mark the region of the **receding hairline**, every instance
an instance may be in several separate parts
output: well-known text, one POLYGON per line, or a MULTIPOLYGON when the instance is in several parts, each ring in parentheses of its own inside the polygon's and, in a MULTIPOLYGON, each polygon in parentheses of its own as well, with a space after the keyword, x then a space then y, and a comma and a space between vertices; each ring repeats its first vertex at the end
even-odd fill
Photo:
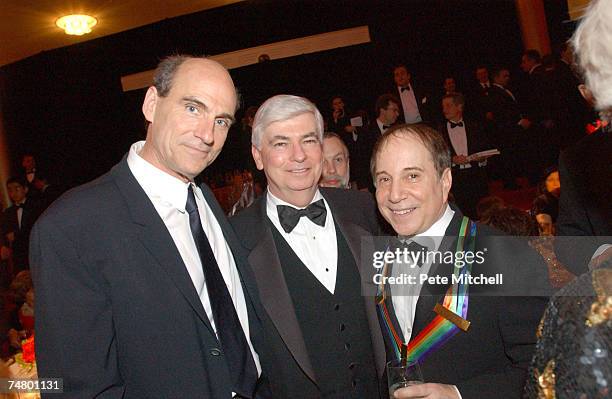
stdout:
POLYGON ((342 150, 343 153, 347 156, 349 156, 349 153, 348 148, 344 142, 341 138, 335 135, 326 136, 324 135, 323 139, 323 143, 327 140, 334 139, 338 141, 342 150))
MULTIPOLYGON (((378 150, 375 155, 376 163, 375 161, 376 169, 374 172, 375 176, 379 173, 378 168, 379 168, 379 164, 378 160, 381 154, 386 150, 390 143, 394 139, 401 139, 406 140, 413 139, 419 143, 426 151, 430 160, 435 170, 435 161, 431 152, 423 140, 418 133, 413 131, 409 127, 405 127, 396 130, 390 133, 386 139, 382 141, 381 146, 378 150)), ((418 168, 415 166, 410 166, 410 168, 418 168)))

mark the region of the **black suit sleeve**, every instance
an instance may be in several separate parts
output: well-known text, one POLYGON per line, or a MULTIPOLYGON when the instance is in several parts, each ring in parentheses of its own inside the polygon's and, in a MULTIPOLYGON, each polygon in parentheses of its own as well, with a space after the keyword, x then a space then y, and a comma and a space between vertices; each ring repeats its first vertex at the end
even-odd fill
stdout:
POLYGON ((596 239, 574 239, 570 237, 591 236, 594 234, 590 225, 588 216, 580 198, 579 189, 576 185, 567 167, 563 153, 559 159, 559 169, 560 183, 562 188, 559 203, 559 214, 556 226, 558 237, 555 241, 555 250, 558 260, 563 263, 566 267, 576 275, 580 275, 588 270, 588 263, 599 245, 596 239), (561 236, 568 236, 571 238, 565 238, 561 236))
POLYGON ((86 264, 76 245, 63 230, 46 218, 36 224, 32 232, 30 251, 32 272, 37 299, 36 310, 36 351, 38 367, 38 375, 42 378, 54 377, 63 379, 64 391, 62 398, 89 398, 101 396, 108 398, 123 398, 124 386, 118 369, 117 356, 117 338, 114 332, 111 301, 105 290, 102 277, 92 264, 86 264), (73 350, 76 345, 80 350, 73 350))

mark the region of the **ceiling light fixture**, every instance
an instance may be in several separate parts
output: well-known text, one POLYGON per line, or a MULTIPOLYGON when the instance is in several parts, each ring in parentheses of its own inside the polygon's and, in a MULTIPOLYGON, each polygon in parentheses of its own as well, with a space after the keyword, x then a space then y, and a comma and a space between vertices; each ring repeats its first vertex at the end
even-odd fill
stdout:
POLYGON ((84 15, 76 14, 74 15, 68 15, 60 17, 56 21, 56 25, 62 29, 64 29, 66 34, 71 35, 76 35, 80 36, 91 32, 91 28, 97 24, 97 19, 88 15, 84 15))

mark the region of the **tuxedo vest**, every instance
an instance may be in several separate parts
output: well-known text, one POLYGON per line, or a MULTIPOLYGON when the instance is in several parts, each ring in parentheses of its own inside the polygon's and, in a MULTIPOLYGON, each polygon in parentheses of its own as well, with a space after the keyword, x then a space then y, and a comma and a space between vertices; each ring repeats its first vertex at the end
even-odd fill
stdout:
POLYGON ((271 225, 274 239, 283 272, 291 297, 322 398, 378 398, 377 379, 370 332, 365 312, 364 299, 361 295, 360 277, 352 254, 338 226, 336 225, 338 256, 336 285, 333 295, 328 291, 301 261, 275 227, 271 225))

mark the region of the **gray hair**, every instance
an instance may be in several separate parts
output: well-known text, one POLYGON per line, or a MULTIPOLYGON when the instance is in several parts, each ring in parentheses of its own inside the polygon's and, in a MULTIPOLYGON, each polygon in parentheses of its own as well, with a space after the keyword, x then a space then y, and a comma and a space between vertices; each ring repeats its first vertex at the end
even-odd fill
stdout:
POLYGON ((594 96, 597 109, 605 112, 609 118, 612 111, 612 7, 608 0, 592 1, 574 34, 571 40, 576 53, 578 65, 584 76, 586 85, 594 96))
POLYGON ((255 115, 252 130, 252 143, 256 148, 261 149, 261 141, 265 129, 271 124, 275 122, 282 122, 288 120, 305 113, 313 113, 316 123, 316 133, 319 140, 322 144, 324 126, 323 117, 315 105, 306 98, 292 95, 276 95, 265 101, 260 107, 255 115))
MULTIPOLYGON (((177 54, 179 55, 168 56, 161 60, 156 69, 154 75, 152 85, 156 88, 157 92, 160 97, 166 97, 169 93, 172 87, 172 82, 175 75, 181 65, 186 61, 192 59, 197 59, 214 61, 205 56, 198 56, 177 54)), ((236 111, 240 108, 241 96, 238 88, 235 88, 236 98, 236 111)))
POLYGON ((155 71, 153 79, 153 85, 157 90, 159 97, 166 97, 170 91, 173 77, 181 64, 190 59, 195 57, 184 55, 173 55, 165 58, 159 63, 155 71))

